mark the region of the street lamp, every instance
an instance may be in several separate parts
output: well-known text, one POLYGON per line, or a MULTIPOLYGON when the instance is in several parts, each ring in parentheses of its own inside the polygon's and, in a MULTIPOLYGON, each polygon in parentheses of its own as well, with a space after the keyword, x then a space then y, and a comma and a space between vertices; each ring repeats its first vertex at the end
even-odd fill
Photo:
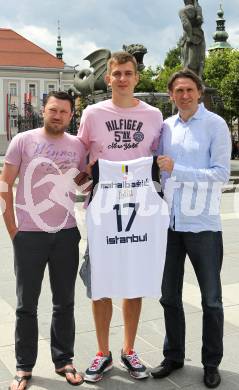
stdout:
POLYGON ((61 89, 62 85, 62 77, 63 73, 61 70, 59 73, 59 91, 61 91, 62 87, 61 89))
POLYGON ((76 69, 79 65, 80 64, 77 64, 73 66, 74 72, 73 77, 75 80, 76 69))

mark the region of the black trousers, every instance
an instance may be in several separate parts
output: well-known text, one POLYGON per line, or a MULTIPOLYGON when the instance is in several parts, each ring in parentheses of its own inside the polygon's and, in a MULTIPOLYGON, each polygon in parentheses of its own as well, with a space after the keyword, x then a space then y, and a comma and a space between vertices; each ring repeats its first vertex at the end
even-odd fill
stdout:
POLYGON ((48 264, 53 306, 51 329, 51 349, 52 359, 56 368, 60 368, 72 362, 74 351, 75 330, 74 309, 75 284, 79 262, 79 250, 78 246, 80 239, 80 234, 77 228, 65 229, 55 233, 39 232, 27 232, 19 231, 13 241, 14 253, 14 261, 16 280, 17 307, 16 312, 15 347, 17 365, 16 366, 17 370, 31 371, 35 364, 37 356, 38 333, 37 308, 45 269, 48 264))
POLYGON ((223 354, 223 326, 224 322, 220 274, 223 256, 222 232, 205 231, 197 233, 172 231, 169 228, 168 237, 166 259, 162 285, 162 296, 160 301, 164 309, 166 335, 164 345, 164 356, 168 359, 183 362, 185 355, 185 321, 182 298, 185 256, 188 255, 194 269, 199 285, 201 293, 203 314, 202 329, 202 364, 205 366, 212 366, 216 367, 220 364, 223 354))

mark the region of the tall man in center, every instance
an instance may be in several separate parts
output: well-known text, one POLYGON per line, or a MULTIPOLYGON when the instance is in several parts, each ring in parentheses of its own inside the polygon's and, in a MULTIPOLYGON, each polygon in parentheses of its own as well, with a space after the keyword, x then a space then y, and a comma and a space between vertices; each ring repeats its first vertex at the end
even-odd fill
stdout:
MULTIPOLYGON (((90 162, 100 158, 112 161, 132 160, 137 158, 151 156, 156 149, 158 144, 162 125, 162 115, 159 110, 135 98, 133 94, 139 79, 136 59, 127 52, 115 52, 108 62, 105 80, 108 86, 112 88, 112 98, 87 107, 83 113, 79 130, 78 136, 89 151, 90 162)), ((85 372, 85 381, 94 382, 101 380, 105 372, 112 368, 112 357, 109 346, 109 331, 112 314, 112 300, 108 298, 93 300, 92 305, 99 351, 93 359, 90 367, 85 372)), ((134 346, 142 303, 142 297, 130 299, 124 299, 122 306, 124 325, 124 338, 121 355, 121 362, 134 378, 138 379, 147 378, 146 368, 142 363, 134 350, 134 346)), ((91 299, 90 276, 90 260, 86 253, 81 275, 87 287, 87 294, 91 299)))

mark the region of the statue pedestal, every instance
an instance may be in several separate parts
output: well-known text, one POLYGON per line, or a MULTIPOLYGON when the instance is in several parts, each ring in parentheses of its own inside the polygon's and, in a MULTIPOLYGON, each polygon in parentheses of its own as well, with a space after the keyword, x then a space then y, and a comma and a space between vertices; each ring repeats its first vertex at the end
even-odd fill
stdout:
POLYGON ((218 112, 222 110, 223 110, 223 102, 220 96, 219 96, 216 88, 206 87, 205 86, 204 96, 203 94, 202 100, 205 106, 209 111, 218 112))

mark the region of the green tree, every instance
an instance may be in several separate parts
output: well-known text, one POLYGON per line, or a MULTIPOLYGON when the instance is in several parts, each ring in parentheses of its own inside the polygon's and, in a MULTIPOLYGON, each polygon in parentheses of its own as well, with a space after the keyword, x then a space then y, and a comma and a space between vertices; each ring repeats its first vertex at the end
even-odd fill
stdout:
POLYGON ((161 69, 160 70, 155 80, 155 85, 156 91, 161 92, 167 92, 167 85, 168 81, 172 74, 180 69, 181 69, 181 63, 173 68, 167 67, 167 66, 161 69))
POLYGON ((233 119, 239 118, 239 51, 232 50, 230 54, 230 60, 227 73, 221 82, 220 90, 223 97, 224 102, 225 106, 231 113, 233 119))
POLYGON ((155 86, 157 91, 162 92, 167 92, 167 85, 168 81, 172 74, 182 68, 181 61, 181 50, 179 46, 180 45, 176 45, 178 46, 171 49, 167 52, 163 67, 159 68, 157 76, 155 80, 155 86))
POLYGON ((176 67, 181 65, 181 49, 179 45, 178 46, 174 48, 169 50, 169 52, 167 52, 166 57, 164 63, 164 67, 167 67, 173 69, 176 67))
POLYGON ((145 68, 141 73, 140 71, 140 79, 138 84, 135 90, 137 92, 155 92, 155 78, 157 74, 157 70, 155 70, 151 67, 147 67, 149 68, 145 68))
POLYGON ((239 88, 239 51, 231 49, 221 49, 210 52, 209 56, 206 58, 204 72, 204 79, 206 86, 212 87, 216 88, 223 101, 224 106, 224 110, 223 115, 229 125, 232 119, 237 119, 239 115, 239 98, 238 94, 239 88))
POLYGON ((229 65, 230 64, 231 54, 232 49, 219 49, 221 50, 217 50, 211 51, 205 61, 205 64, 203 78, 206 85, 215 88, 217 88, 220 92, 221 88, 221 83, 224 78, 227 74, 229 65))
POLYGON ((173 73, 181 68, 181 50, 178 44, 178 46, 169 50, 166 56, 163 66, 158 65, 154 70, 151 66, 143 70, 140 74, 140 80, 136 88, 136 92, 167 92, 167 83, 169 78, 173 73))
MULTIPOLYGON (((172 74, 182 68, 181 67, 180 49, 181 48, 177 47, 170 50, 167 54, 163 66, 158 65, 155 70, 151 67, 144 69, 140 74, 140 80, 136 88, 136 92, 158 92, 167 93, 167 86, 168 80, 172 74)), ((172 108, 171 103, 168 99, 155 97, 154 101, 151 100, 151 104, 152 104, 160 108, 165 118, 172 114, 172 108)))

